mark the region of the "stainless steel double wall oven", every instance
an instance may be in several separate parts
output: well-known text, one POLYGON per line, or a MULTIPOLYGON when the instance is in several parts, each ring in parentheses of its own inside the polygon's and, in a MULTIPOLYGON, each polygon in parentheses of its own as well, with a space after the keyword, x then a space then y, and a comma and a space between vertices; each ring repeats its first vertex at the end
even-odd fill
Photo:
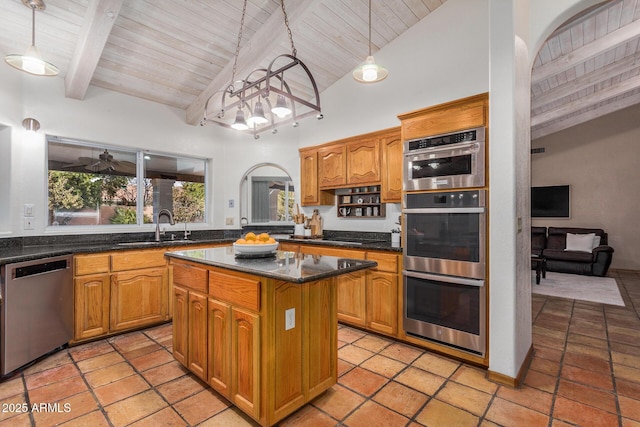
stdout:
POLYGON ((487 210, 484 171, 485 167, 484 128, 475 128, 451 134, 434 136, 405 142, 405 153, 403 215, 403 244, 404 328, 406 333, 419 337, 440 342, 467 352, 483 356, 486 350, 486 236, 487 210))

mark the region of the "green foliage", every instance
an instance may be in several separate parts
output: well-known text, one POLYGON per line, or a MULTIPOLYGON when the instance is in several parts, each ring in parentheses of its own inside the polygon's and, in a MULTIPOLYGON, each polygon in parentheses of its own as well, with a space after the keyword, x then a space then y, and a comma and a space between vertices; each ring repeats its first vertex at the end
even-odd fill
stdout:
POLYGON ((136 208, 118 207, 115 210, 115 215, 109 219, 112 224, 137 224, 136 208))
POLYGON ((102 183, 96 174, 54 171, 49 171, 49 209, 81 209, 85 207, 94 207, 101 201, 102 183))
POLYGON ((174 220, 177 222, 185 222, 189 223, 200 222, 204 222, 205 196, 205 183, 183 182, 181 186, 173 186, 173 208, 174 220))

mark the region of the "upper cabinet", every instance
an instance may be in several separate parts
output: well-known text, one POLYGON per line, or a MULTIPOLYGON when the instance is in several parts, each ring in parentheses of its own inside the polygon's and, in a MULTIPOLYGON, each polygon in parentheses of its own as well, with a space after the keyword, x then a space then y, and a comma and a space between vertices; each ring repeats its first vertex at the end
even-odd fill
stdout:
POLYGON ((381 185, 381 203, 399 203, 401 199, 402 181, 402 147, 399 127, 327 143, 320 146, 304 148, 300 150, 301 173, 301 203, 308 206, 312 205, 333 204, 335 199, 326 197, 329 190, 362 186, 381 185))
POLYGON ((318 167, 318 151, 315 147, 310 149, 300 149, 300 167, 301 187, 300 198, 302 206, 307 206, 328 205, 333 204, 333 195, 328 192, 320 190, 318 178, 319 178, 318 167))
POLYGON ((464 130, 476 127, 484 126, 488 124, 488 93, 483 93, 469 97, 410 112, 399 115, 398 116, 402 123, 402 140, 409 140, 424 137, 430 135, 436 135, 464 130))
POLYGON ((346 148, 347 178, 347 183, 351 185, 360 184, 375 184, 380 182, 380 171, 381 167, 380 160, 380 143, 378 138, 367 138, 360 141, 348 144, 346 148))
POLYGON ((403 161, 403 146, 399 127, 384 134, 380 140, 382 164, 381 185, 381 203, 400 203, 402 194, 403 172, 402 173, 403 161))
POLYGON ((319 175, 319 184, 320 188, 335 188, 343 186, 347 183, 347 178, 346 161, 347 153, 345 145, 342 144, 318 149, 319 175))

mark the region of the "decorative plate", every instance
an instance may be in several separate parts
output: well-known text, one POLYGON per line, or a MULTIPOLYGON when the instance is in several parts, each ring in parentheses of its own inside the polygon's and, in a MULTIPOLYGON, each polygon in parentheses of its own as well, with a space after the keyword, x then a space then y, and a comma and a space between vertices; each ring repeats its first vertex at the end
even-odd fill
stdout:
POLYGON ((272 253, 277 250, 278 246, 278 242, 271 244, 239 244, 233 243, 234 250, 236 254, 261 254, 272 253))

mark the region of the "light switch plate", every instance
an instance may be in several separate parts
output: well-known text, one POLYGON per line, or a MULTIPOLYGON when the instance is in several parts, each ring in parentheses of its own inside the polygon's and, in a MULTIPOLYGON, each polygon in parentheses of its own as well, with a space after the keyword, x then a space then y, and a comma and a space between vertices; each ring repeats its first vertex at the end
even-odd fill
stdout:
POLYGON ((24 216, 34 217, 34 204, 25 204, 24 207, 24 216))
POLYGON ((234 199, 229 199, 228 203, 228 207, 230 208, 234 208, 235 202, 234 204, 234 199))

